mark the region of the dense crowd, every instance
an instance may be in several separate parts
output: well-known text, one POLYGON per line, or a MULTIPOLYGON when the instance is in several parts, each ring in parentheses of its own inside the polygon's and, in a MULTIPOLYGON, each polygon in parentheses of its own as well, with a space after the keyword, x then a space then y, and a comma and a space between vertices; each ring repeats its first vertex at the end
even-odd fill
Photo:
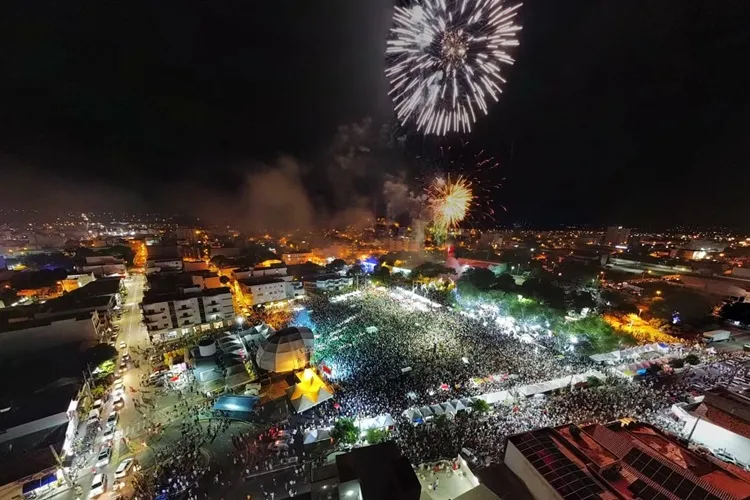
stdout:
POLYGON ((341 413, 353 416, 372 417, 385 413, 397 414, 410 407, 444 402, 448 399, 472 396, 584 372, 591 366, 587 359, 576 356, 562 356, 538 344, 524 343, 492 321, 479 321, 447 308, 426 307, 391 295, 385 290, 372 290, 346 301, 334 303, 317 300, 308 305, 310 319, 316 333, 316 360, 330 369, 339 390, 337 395, 341 413))
POLYGON ((426 425, 410 425, 403 420, 397 425, 396 439, 403 451, 413 463, 418 463, 456 456, 464 448, 473 453, 481 463, 486 464, 502 460, 505 439, 509 436, 543 427, 553 427, 571 423, 605 423, 618 418, 631 417, 660 426, 672 425, 673 432, 679 430, 676 422, 664 417, 664 412, 674 401, 667 392, 649 386, 625 383, 627 384, 610 384, 593 389, 580 389, 566 390, 546 396, 520 399, 510 405, 499 405, 486 415, 459 413, 455 419, 439 419, 426 425))
MULTIPOLYGON (((609 376, 603 386, 595 388, 575 388, 530 398, 517 397, 512 404, 497 405, 490 413, 481 416, 461 412, 453 418, 437 418, 424 425, 415 425, 402 415, 405 409, 501 390, 513 390, 516 386, 545 381, 585 371, 594 366, 586 357, 570 353, 564 355, 538 344, 521 341, 518 331, 507 331, 502 322, 467 316, 450 309, 425 306, 383 290, 372 290, 338 303, 315 299, 308 304, 309 323, 316 331, 316 362, 332 370, 331 377, 337 385, 336 403, 318 408, 310 422, 309 427, 326 427, 342 416, 365 418, 389 413, 396 418, 395 438, 413 464, 453 457, 463 448, 471 449, 481 462, 500 460, 505 437, 542 427, 576 423, 608 422, 618 418, 631 417, 651 423, 669 432, 680 434, 683 425, 671 417, 668 410, 673 403, 685 400, 692 389, 721 382, 729 373, 720 361, 708 370, 689 370, 682 377, 670 379, 668 383, 649 381, 631 383, 609 376)), ((700 352, 704 362, 713 358, 706 353, 700 352)))

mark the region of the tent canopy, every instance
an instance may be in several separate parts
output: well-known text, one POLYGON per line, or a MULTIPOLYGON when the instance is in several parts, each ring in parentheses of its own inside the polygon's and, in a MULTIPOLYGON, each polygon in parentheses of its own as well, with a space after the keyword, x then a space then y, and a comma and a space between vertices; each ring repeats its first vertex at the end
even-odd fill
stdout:
POLYGON ((219 397, 214 404, 213 409, 223 411, 250 412, 258 401, 259 398, 252 396, 231 396, 225 395, 219 397))
POLYGON ((298 381, 294 386, 287 388, 287 394, 293 406, 298 413, 303 412, 334 397, 331 392, 319 376, 309 368, 301 372, 296 374, 298 381))

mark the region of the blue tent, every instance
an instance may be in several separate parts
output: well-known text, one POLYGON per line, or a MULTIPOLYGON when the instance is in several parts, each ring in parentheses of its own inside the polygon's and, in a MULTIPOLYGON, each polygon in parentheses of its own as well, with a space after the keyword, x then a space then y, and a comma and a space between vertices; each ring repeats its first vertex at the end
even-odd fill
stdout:
POLYGON ((213 409, 221 411, 242 412, 251 412, 257 402, 258 402, 259 398, 254 396, 243 396, 225 395, 219 397, 214 404, 213 409))
POLYGON ((21 492, 25 495, 29 494, 39 489, 49 485, 57 481, 57 478, 55 474, 49 474, 39 479, 31 481, 24 484, 21 492))

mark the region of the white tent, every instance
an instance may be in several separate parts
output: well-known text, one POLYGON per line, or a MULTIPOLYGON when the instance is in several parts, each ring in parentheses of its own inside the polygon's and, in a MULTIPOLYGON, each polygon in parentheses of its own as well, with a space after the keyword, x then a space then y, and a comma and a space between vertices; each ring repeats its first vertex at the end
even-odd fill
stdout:
POLYGON ((449 402, 445 402, 440 405, 444 412, 451 415, 456 413, 457 411, 455 407, 449 402))
POLYGON ((329 440, 331 436, 328 430, 324 429, 314 429, 309 431, 305 431, 303 439, 303 444, 310 444, 321 441, 329 440))
POLYGON ((430 405, 430 410, 432 410, 433 414, 436 415, 441 415, 445 413, 444 409, 439 405, 432 405, 431 407, 430 405))
POLYGON ((419 410, 415 408, 406 409, 405 414, 409 419, 413 421, 422 418, 422 415, 419 410))
POLYGON ((420 407, 419 411, 423 417, 427 418, 425 417, 433 416, 433 413, 430 408, 431 407, 425 406, 421 408, 420 407))
POLYGON ((466 410, 466 406, 459 400, 455 400, 452 402, 454 407, 457 411, 462 411, 466 410))
POLYGON ((481 396, 488 404, 494 404, 507 401, 508 399, 512 399, 512 397, 508 391, 500 391, 496 392, 485 394, 481 396))

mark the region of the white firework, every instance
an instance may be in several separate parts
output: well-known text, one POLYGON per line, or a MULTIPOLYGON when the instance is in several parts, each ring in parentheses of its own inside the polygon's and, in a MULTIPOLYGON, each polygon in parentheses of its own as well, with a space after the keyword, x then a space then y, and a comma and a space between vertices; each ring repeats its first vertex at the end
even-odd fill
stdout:
POLYGON ((469 132, 479 110, 487 114, 489 98, 497 101, 501 92, 500 85, 506 82, 501 75, 501 65, 514 63, 507 50, 518 45, 516 34, 522 28, 514 22, 520 3, 510 6, 503 0, 422 0, 422 4, 416 4, 408 8, 395 7, 394 21, 386 52, 389 62, 385 73, 389 81, 397 115, 402 124, 415 119, 418 129, 426 134, 442 135, 454 131, 469 132))

